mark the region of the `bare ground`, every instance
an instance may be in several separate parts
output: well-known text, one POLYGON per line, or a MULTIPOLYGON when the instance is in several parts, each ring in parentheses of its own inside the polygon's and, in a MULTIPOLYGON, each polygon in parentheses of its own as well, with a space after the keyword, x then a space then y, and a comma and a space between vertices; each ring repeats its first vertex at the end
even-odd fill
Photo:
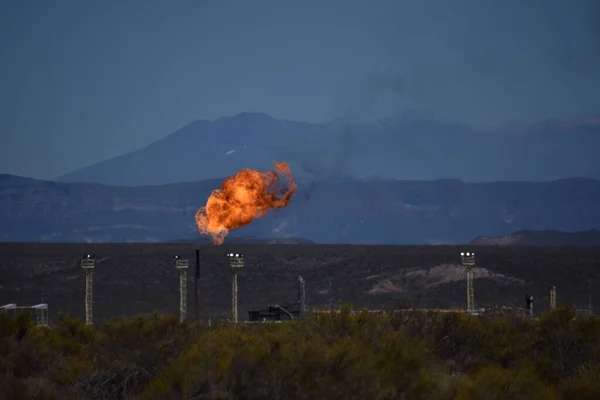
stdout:
MULTIPOLYGON (((248 309, 261 308, 269 303, 283 303, 296 301, 296 277, 301 274, 306 281, 307 303, 310 308, 336 307, 343 303, 352 302, 358 306, 381 309, 412 307, 463 308, 466 302, 464 272, 460 266, 459 252, 470 249, 451 246, 359 246, 337 245, 238 245, 210 246, 198 246, 201 254, 201 312, 204 318, 228 315, 231 305, 231 273, 224 255, 229 252, 242 252, 245 256, 245 266, 239 277, 240 316, 245 318, 248 309)), ((52 318, 60 310, 82 318, 84 311, 84 276, 79 266, 80 257, 87 253, 95 254, 94 307, 96 320, 157 311, 178 313, 179 279, 172 260, 173 254, 189 259, 188 304, 189 315, 193 313, 193 287, 195 248, 193 244, 74 244, 0 243, 0 304, 14 303, 28 305, 44 302, 49 304, 52 318)), ((523 306, 525 293, 534 294, 536 310, 542 311, 548 308, 548 288, 556 284, 558 304, 587 307, 589 273, 595 283, 599 279, 600 248, 501 247, 476 247, 477 267, 474 272, 475 301, 478 307, 493 305, 523 306)))

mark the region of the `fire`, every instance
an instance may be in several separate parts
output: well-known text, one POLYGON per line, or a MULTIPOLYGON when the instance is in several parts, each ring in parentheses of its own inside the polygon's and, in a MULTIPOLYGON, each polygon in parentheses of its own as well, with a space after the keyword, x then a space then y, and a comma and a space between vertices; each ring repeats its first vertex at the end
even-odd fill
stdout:
POLYGON ((283 162, 275 162, 275 170, 264 172, 248 169, 243 169, 234 176, 228 177, 219 188, 212 192, 205 206, 197 210, 195 217, 197 226, 200 232, 210 236, 215 244, 222 244, 229 231, 246 225, 254 220, 263 216, 270 210, 286 207, 289 203, 296 190, 296 183, 292 177, 289 165, 283 162), (282 183, 282 178, 286 181, 282 183))

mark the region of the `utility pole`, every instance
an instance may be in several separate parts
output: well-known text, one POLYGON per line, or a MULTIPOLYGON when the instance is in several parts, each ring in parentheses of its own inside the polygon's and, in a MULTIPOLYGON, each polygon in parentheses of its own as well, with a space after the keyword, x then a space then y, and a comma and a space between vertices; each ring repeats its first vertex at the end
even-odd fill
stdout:
POLYGON ((462 265, 466 270, 467 296, 467 312, 473 312, 475 308, 474 301, 473 278, 473 274, 472 270, 475 265, 475 254, 467 252, 468 253, 461 252, 461 261, 462 265))
POLYGON ((95 261, 93 256, 88 253, 81 261, 81 267, 85 272, 85 305, 86 321, 86 325, 93 325, 93 283, 93 273, 95 265, 95 261))

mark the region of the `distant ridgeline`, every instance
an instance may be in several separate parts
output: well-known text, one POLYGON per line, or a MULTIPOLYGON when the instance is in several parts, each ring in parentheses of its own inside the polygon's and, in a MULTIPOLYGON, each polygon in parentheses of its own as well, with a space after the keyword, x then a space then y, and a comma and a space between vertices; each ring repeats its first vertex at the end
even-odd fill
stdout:
MULTIPOLYGON (((245 237, 229 237, 225 239, 225 243, 230 244, 315 244, 314 242, 309 240, 296 238, 267 238, 245 237)), ((202 236, 201 238, 189 239, 185 239, 169 241, 171 243, 195 243, 203 245, 212 243, 208 237, 202 236)))
MULTIPOLYGON (((247 225, 230 232, 225 243, 282 243, 431 245, 471 243, 476 236, 488 235, 474 242, 494 244, 587 245, 600 243, 597 232, 585 232, 591 229, 600 229, 600 180, 586 179, 570 179, 547 182, 510 182, 468 183, 453 179, 420 181, 328 179, 301 186, 288 207, 271 212, 247 225), (560 232, 550 231, 536 233, 522 230, 552 229, 560 232), (570 234, 561 232, 583 232, 570 234)), ((97 184, 51 182, 0 174, 0 242, 165 243, 183 239, 188 242, 209 243, 208 238, 199 234, 195 219, 197 209, 205 204, 212 191, 222 184, 222 179, 208 180, 157 186, 122 187, 97 184)))
POLYGON ((489 237, 481 236, 473 240, 472 244, 479 245, 486 245, 509 246, 513 245, 528 246, 600 246, 600 231, 596 230, 591 230, 576 232, 565 232, 554 230, 521 230, 513 232, 510 236, 489 237))

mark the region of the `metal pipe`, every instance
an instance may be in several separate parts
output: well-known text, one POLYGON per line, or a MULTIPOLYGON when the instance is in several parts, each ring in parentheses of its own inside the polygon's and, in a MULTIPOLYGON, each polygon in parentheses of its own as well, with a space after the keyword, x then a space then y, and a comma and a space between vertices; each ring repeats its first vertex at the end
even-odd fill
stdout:
POLYGON ((274 307, 279 309, 285 313, 289 316, 291 320, 295 320, 294 316, 287 310, 283 307, 277 304, 274 307))

